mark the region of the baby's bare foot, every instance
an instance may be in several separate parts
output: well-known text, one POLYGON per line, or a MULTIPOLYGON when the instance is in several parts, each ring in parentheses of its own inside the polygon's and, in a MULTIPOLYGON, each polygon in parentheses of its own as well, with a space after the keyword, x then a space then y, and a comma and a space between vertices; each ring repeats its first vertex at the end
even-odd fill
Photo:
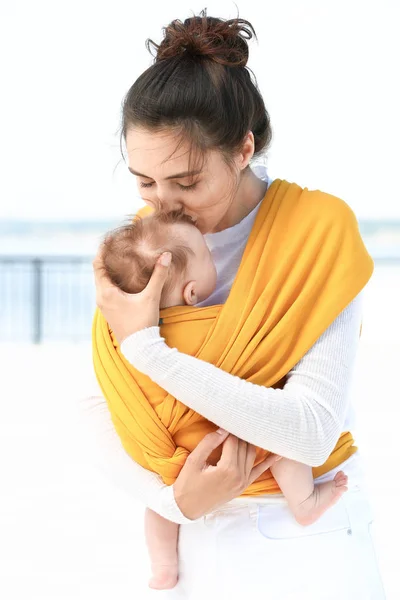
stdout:
POLYGON ((175 587, 177 583, 178 579, 178 564, 164 565, 152 564, 152 565, 152 577, 149 582, 149 587, 153 589, 161 590, 166 589, 171 589, 175 587))
POLYGON ((341 496, 348 490, 347 484, 348 478, 343 471, 339 471, 336 475, 333 481, 315 485, 313 493, 303 502, 298 506, 293 509, 294 515, 298 523, 305 526, 310 525, 316 521, 319 517, 338 501, 341 496))

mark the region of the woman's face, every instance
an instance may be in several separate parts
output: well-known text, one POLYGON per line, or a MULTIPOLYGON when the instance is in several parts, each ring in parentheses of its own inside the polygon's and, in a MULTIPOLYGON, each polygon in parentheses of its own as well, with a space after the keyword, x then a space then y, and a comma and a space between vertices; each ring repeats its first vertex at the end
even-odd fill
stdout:
POLYGON ((136 178, 140 195, 147 204, 164 212, 181 209, 195 220, 198 228, 203 234, 223 229, 223 220, 231 204, 237 188, 240 168, 237 173, 228 167, 220 151, 207 151, 202 169, 189 173, 189 145, 186 141, 177 148, 179 140, 174 132, 166 130, 159 132, 153 132, 139 128, 132 128, 127 132, 126 142, 129 170, 136 178))

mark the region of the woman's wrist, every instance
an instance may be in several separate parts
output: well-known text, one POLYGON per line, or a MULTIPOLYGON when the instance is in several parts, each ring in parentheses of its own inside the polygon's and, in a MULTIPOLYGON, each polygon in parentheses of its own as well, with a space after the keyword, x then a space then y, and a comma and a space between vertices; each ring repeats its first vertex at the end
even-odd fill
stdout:
POLYGON ((173 490, 173 494, 176 505, 183 517, 187 519, 187 522, 194 522, 198 520, 204 516, 204 513, 197 508, 193 507, 191 500, 187 495, 180 493, 175 484, 172 486, 173 490))
POLYGON ((182 512, 180 507, 176 501, 173 485, 167 485, 161 490, 161 494, 159 498, 159 510, 155 509, 160 514, 169 520, 178 524, 188 524, 194 522, 194 520, 189 518, 182 512))

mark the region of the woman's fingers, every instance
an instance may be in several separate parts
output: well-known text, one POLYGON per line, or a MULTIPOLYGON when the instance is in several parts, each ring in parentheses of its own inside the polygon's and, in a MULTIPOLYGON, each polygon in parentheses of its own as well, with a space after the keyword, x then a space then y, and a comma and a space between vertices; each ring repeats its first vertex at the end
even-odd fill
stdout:
POLYGON ((247 451, 246 456, 245 469, 246 477, 249 477, 252 470, 254 466, 254 462, 256 457, 256 448, 255 446, 251 444, 247 444, 247 451))
POLYGON ((242 473, 246 476, 248 475, 247 466, 247 456, 248 452, 249 444, 243 440, 239 439, 238 448, 237 458, 238 464, 241 474, 242 473))
POLYGON ((224 443, 222 451, 220 460, 218 462, 218 466, 225 468, 231 468, 237 469, 238 461, 238 449, 239 439, 235 436, 233 434, 229 434, 224 443))
POLYGON ((203 438, 190 454, 186 460, 186 464, 188 463, 196 466, 201 470, 207 462, 207 460, 212 451, 224 442, 229 435, 230 434, 224 430, 221 434, 216 432, 208 434, 203 438))

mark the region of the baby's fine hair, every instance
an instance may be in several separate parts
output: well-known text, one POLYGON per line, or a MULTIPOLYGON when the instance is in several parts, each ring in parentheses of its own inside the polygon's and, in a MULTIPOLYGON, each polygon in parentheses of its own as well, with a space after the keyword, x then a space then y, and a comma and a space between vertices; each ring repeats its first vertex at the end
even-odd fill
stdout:
POLYGON ((192 219, 181 211, 174 211, 169 213, 158 212, 142 218, 138 216, 130 217, 130 222, 106 234, 104 241, 103 259, 105 271, 112 283, 126 293, 139 293, 147 286, 153 271, 156 261, 162 253, 167 251, 171 253, 172 259, 168 277, 163 289, 161 302, 169 292, 178 274, 186 271, 189 255, 193 254, 192 250, 183 243, 176 234, 172 233, 171 226, 175 224, 189 224, 194 227, 192 219))

